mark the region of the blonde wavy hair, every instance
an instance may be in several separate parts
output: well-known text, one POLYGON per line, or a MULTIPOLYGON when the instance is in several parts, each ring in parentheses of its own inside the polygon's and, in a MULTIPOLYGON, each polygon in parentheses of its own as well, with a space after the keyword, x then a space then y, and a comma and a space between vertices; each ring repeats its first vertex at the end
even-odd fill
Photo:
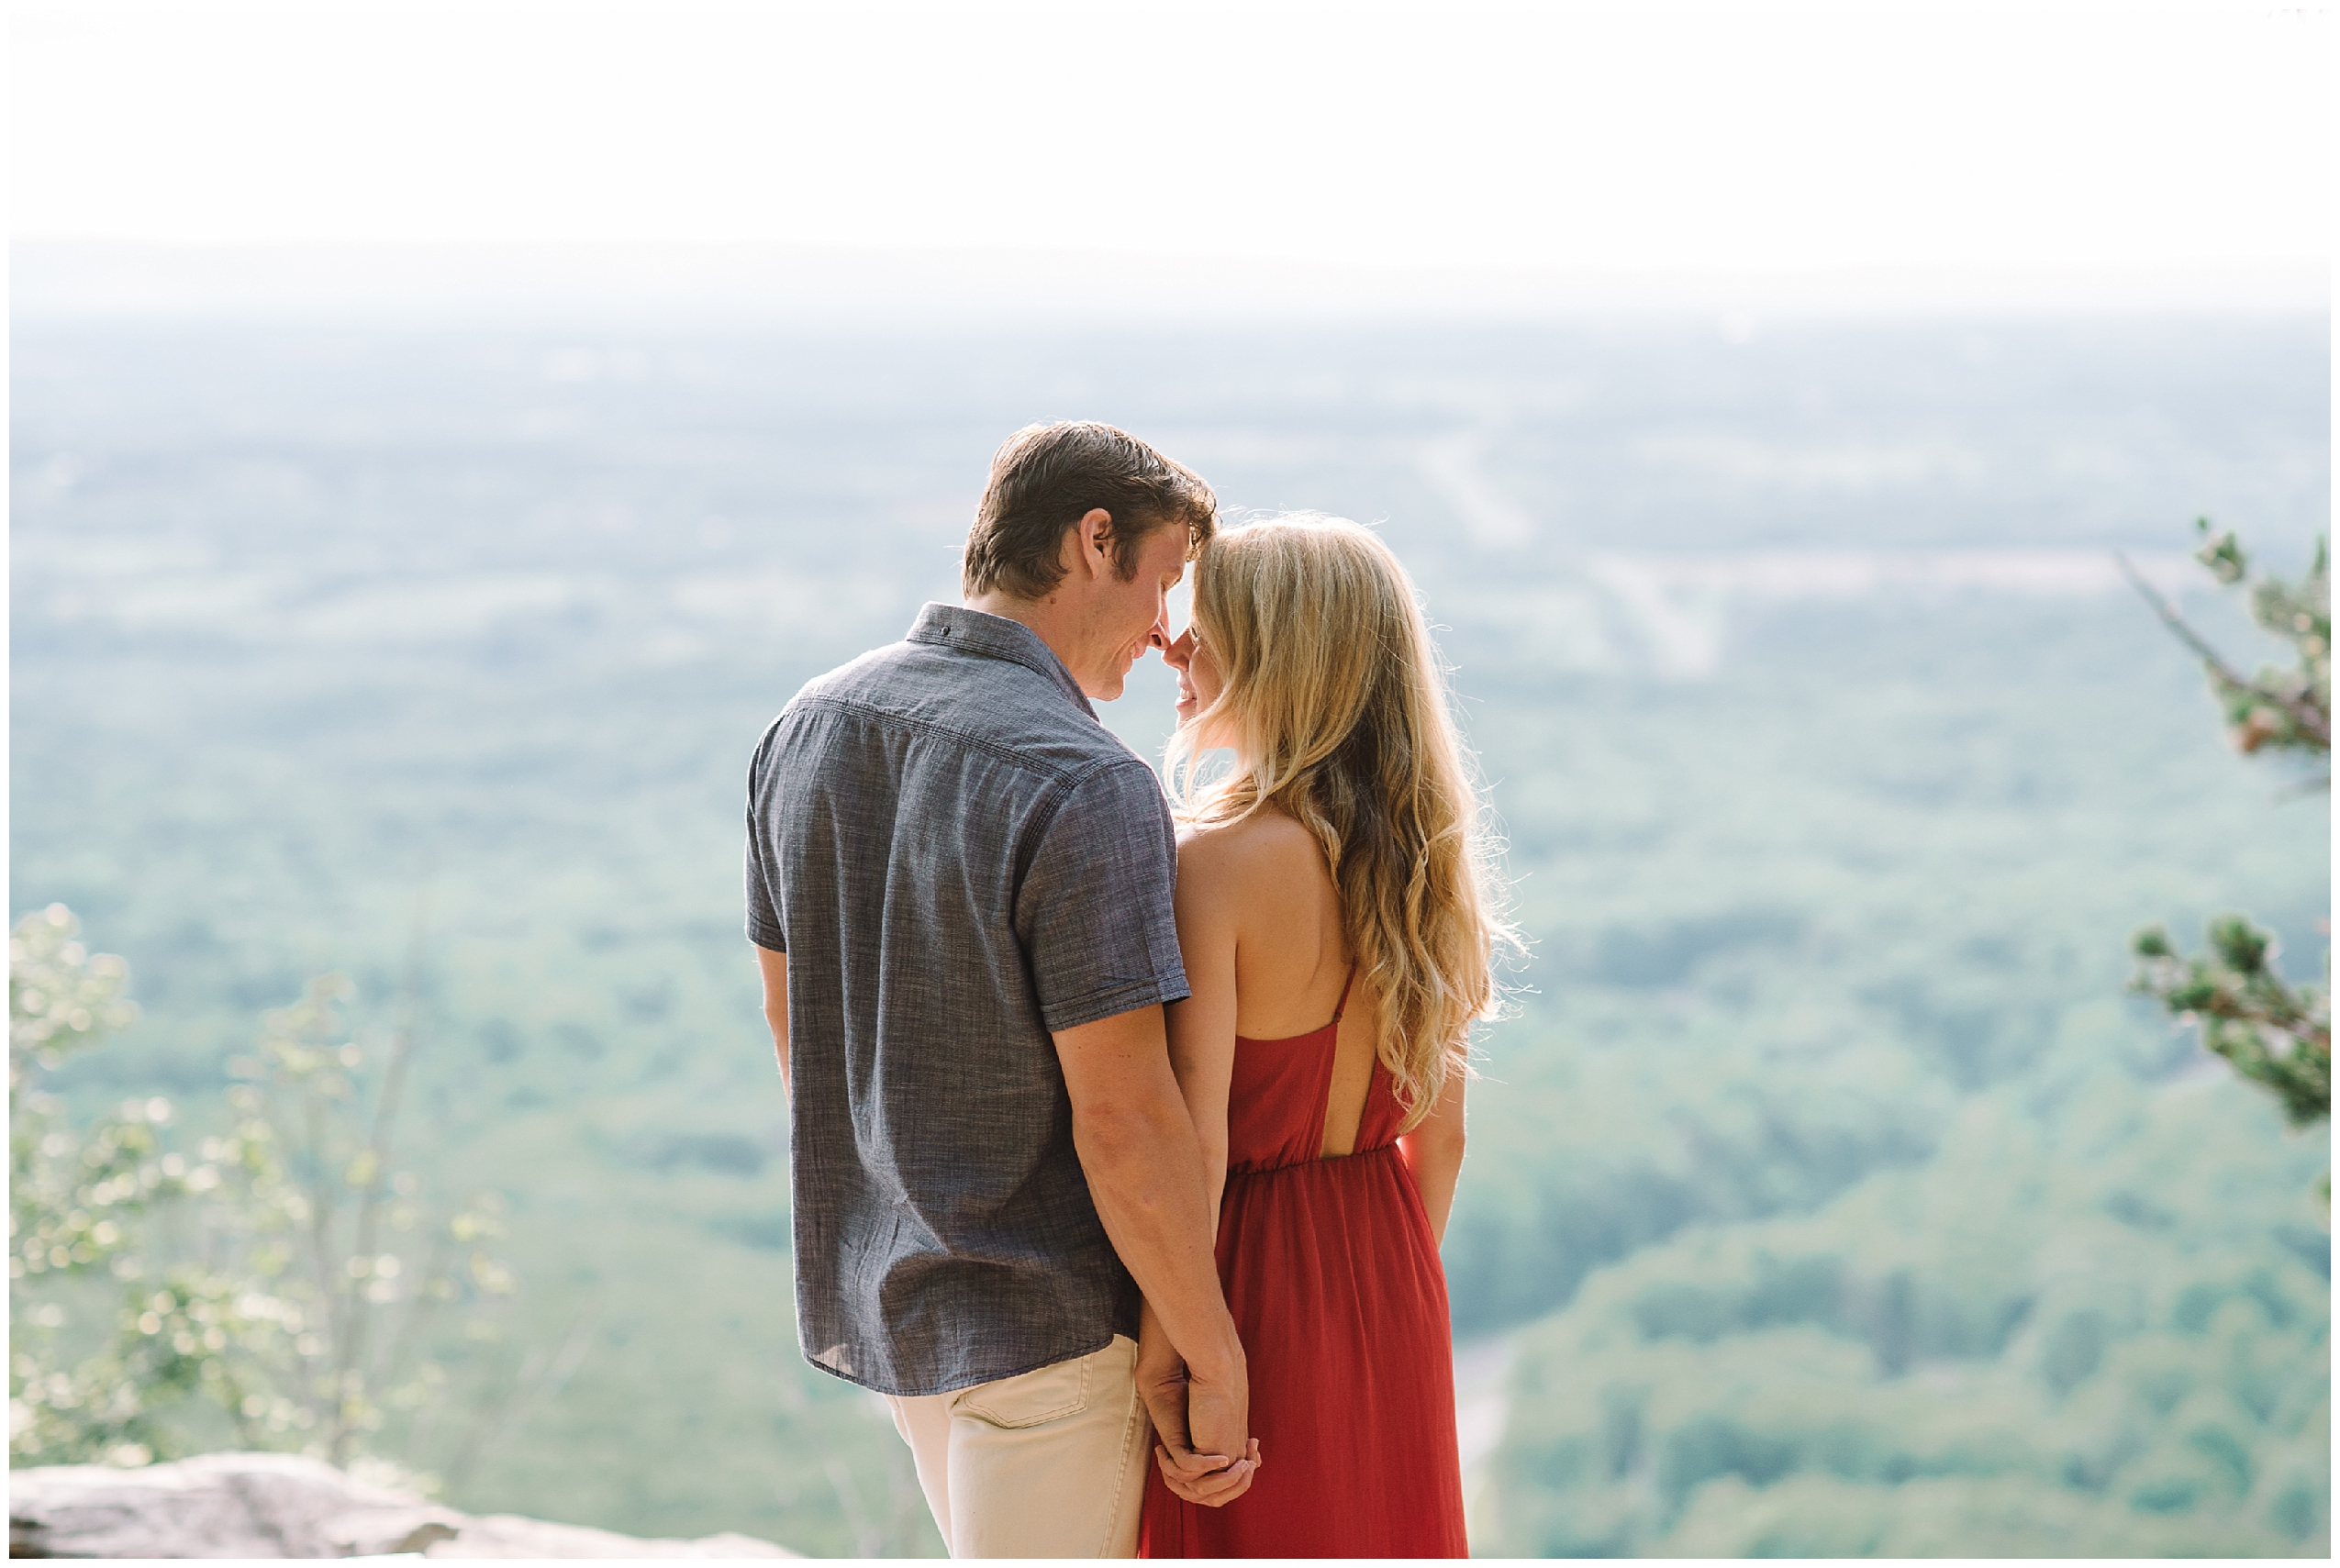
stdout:
POLYGON ((1405 569, 1377 535, 1353 522, 1315 514, 1289 514, 1222 530, 1198 561, 1193 595, 1193 624, 1222 675, 1221 692, 1172 737, 1164 762, 1183 820, 1201 828, 1231 824, 1269 807, 1293 817, 1317 839, 1338 892, 1348 949, 1378 997, 1377 1053, 1393 1076, 1410 1129, 1432 1111, 1453 1073, 1468 1073, 1471 1024, 1499 1015, 1503 998, 1493 969, 1493 950, 1520 944, 1502 914, 1504 894, 1470 759, 1451 714, 1444 671, 1405 569), (1233 745, 1233 768, 1205 779, 1200 756, 1208 744, 1233 745))

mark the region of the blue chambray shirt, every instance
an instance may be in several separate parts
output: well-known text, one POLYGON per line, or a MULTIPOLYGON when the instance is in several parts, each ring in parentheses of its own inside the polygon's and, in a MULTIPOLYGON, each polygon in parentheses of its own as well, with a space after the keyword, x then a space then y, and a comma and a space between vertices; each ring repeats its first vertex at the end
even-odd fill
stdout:
POLYGON ((1050 1033, 1188 995, 1173 918, 1175 832, 1156 775, 1101 724, 1064 664, 1022 624, 957 606, 927 604, 906 638, 808 683, 765 732, 749 773, 746 869, 747 935, 756 945, 787 952, 797 1318, 803 1353, 818 1367, 886 1394, 936 1395, 1090 1353, 1137 1329, 1139 1296, 1098 1221, 1073 1143, 1070 1105, 1050 1033))

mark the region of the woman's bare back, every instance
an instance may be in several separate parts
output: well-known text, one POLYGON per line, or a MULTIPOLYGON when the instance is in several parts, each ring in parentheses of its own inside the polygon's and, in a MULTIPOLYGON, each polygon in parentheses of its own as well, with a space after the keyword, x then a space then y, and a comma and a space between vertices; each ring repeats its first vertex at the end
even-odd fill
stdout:
POLYGON ((1235 917, 1235 1034, 1249 1040, 1277 1041, 1320 1029, 1342 1008, 1334 1069, 1327 1101, 1323 1156, 1351 1153, 1370 1086, 1375 1052, 1376 1000, 1365 977, 1359 976, 1342 1006, 1353 960, 1344 939, 1338 895, 1317 841, 1298 822, 1280 812, 1266 808, 1240 823, 1190 833, 1181 842, 1179 874, 1186 891, 1225 903, 1235 917))

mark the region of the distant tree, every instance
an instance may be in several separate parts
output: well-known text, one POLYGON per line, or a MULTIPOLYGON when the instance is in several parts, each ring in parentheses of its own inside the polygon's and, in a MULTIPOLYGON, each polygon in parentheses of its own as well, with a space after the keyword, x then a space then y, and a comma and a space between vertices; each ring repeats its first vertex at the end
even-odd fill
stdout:
MULTIPOLYGON (((2293 1126, 2308 1126, 2330 1117, 2331 1032, 2329 979, 2323 987, 2286 983, 2275 966, 2275 938, 2240 915, 2227 913, 2209 922, 2207 951, 2191 956, 2179 953, 2163 926, 2147 927, 2132 940, 2137 969, 2130 988, 2156 998, 2172 1014, 2201 1028, 2203 1045, 2276 1095, 2293 1126)), ((2249 582, 2249 608, 2258 627, 2289 644, 2294 660, 2289 668, 2268 665, 2247 678, 2232 666, 2123 560, 2123 568, 2170 629, 2201 657, 2237 750, 2247 755, 2279 752, 2320 761, 2323 770, 2291 793, 2329 792, 2332 666, 2328 547, 2320 537, 2310 572, 2297 583, 2265 573, 2255 576, 2234 532, 2213 533, 2206 517, 2196 524, 2204 541, 2195 556, 2223 586, 2249 582)))
MULTIPOLYGON (((338 975, 319 978, 294 1006, 266 1015, 255 1051, 231 1062, 228 1131, 200 1140, 192 1154, 163 1147, 174 1109, 162 1098, 128 1101, 117 1115, 76 1129, 40 1076, 136 1019, 122 959, 85 951, 72 912, 58 904, 18 921, 11 936, 11 1462, 140 1462, 213 1446, 302 1450, 340 1463, 380 1452, 379 1436, 392 1413, 405 1413, 401 1466, 421 1459, 417 1440, 449 1396, 450 1369, 429 1351, 433 1318, 458 1311, 467 1342, 492 1340, 516 1279, 491 1246, 500 1232, 500 1200, 483 1193, 438 1225, 425 1225, 416 1174, 392 1168, 396 1113, 414 1042, 412 1007, 392 1034, 384 1073, 368 1089, 360 1075, 366 1054, 335 1013, 351 988, 338 975)), ((484 1396, 452 1435, 461 1458, 512 1396, 484 1396)))

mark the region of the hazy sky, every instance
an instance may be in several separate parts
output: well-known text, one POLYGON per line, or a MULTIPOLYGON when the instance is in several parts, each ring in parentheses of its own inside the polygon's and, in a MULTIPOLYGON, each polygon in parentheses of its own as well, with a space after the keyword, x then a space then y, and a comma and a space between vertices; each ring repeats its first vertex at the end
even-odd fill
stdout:
POLYGON ((809 246, 1040 249, 1408 266, 1796 271, 1826 268, 2323 273, 2328 250, 2330 7, 1731 9, 1241 5, 919 7, 308 0, 292 6, 74 4, 13 7, 13 228, 18 237, 193 240, 736 240, 809 246))

